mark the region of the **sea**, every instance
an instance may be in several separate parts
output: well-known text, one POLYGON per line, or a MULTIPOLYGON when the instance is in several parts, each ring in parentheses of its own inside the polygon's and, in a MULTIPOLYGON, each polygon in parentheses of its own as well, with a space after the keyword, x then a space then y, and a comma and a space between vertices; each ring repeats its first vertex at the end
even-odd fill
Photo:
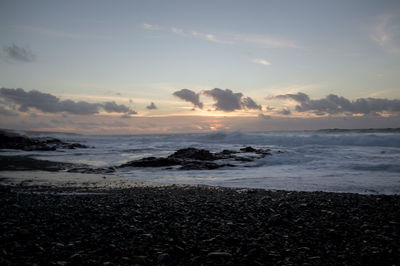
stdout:
POLYGON ((119 165, 130 161, 152 156, 157 157, 167 156, 179 149, 191 147, 217 152, 224 150, 239 150, 244 147, 250 146, 257 149, 271 149, 271 155, 245 163, 230 162, 237 167, 225 167, 213 170, 180 170, 176 168, 168 169, 164 167, 148 168, 138 168, 128 167, 115 170, 116 175, 140 181, 147 181, 168 184, 197 184, 215 186, 242 188, 255 188, 300 191, 346 192, 368 194, 400 194, 400 129, 382 129, 352 130, 331 129, 318 131, 264 132, 251 133, 239 132, 216 132, 196 134, 123 135, 40 134, 46 136, 56 137, 67 142, 77 142, 92 147, 87 149, 80 149, 49 151, 8 151, 1 154, 18 155, 27 155, 39 159, 84 164, 94 167, 106 167, 119 165))

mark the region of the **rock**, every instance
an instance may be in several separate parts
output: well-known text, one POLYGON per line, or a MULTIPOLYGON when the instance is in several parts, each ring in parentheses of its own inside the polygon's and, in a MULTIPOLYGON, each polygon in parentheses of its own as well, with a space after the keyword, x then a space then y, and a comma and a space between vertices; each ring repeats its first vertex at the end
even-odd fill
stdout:
POLYGON ((256 149, 250 146, 243 148, 240 149, 241 152, 250 153, 254 153, 262 155, 269 155, 271 154, 271 150, 269 149, 256 149))
POLYGON ((76 261, 80 260, 82 256, 80 255, 82 254, 76 253, 70 256, 70 260, 76 261))
POLYGON ((254 147, 249 146, 248 147, 242 148, 239 150, 242 152, 256 152, 256 149, 252 148, 254 147))
POLYGON ((232 259, 232 254, 227 252, 210 252, 209 254, 208 252, 207 258, 214 261, 217 261, 224 264, 229 260, 232 259))
POLYGON ((208 161, 212 161, 217 159, 210 151, 202 149, 198 149, 190 147, 190 148, 181 149, 172 154, 173 155, 168 156, 168 158, 177 159, 182 159, 186 160, 190 159, 193 160, 208 161))
POLYGON ((228 257, 228 258, 232 257, 232 254, 231 254, 227 252, 222 252, 216 251, 218 252, 210 252, 208 255, 208 257, 228 257))
POLYGON ((83 144, 75 143, 67 143, 55 138, 48 138, 50 137, 42 138, 33 138, 6 131, 0 131, 0 149, 15 149, 29 151, 53 151, 57 149, 66 149, 85 148, 89 148, 83 144))
POLYGON ((119 166, 119 168, 128 167, 168 167, 165 169, 174 169, 170 166, 181 166, 178 170, 210 170, 225 167, 233 167, 237 166, 227 163, 213 162, 217 160, 233 160, 241 162, 251 162, 257 159, 262 158, 270 153, 269 149, 265 150, 261 149, 257 150, 249 146, 241 149, 241 151, 224 150, 221 152, 213 153, 204 149, 197 149, 192 147, 181 149, 166 157, 148 157, 128 162, 119 166), (241 156, 236 156, 235 154, 244 152, 248 153, 252 152, 256 155, 249 155, 245 157, 241 156))
POLYGON ((268 220, 269 224, 274 225, 275 225, 279 224, 282 220, 282 218, 280 214, 274 214, 276 215, 272 215, 268 220))
POLYGON ((171 258, 170 257, 168 253, 164 253, 160 254, 157 258, 157 260, 159 264, 163 264, 167 262, 169 262, 167 261, 171 258))
POLYGON ((131 262, 132 264, 136 264, 143 265, 147 264, 147 260, 145 256, 132 256, 131 258, 123 257, 123 259, 125 258, 126 260, 131 262))
POLYGON ((0 156, 0 170, 35 170, 54 171, 58 171, 73 167, 75 164, 67 163, 57 162, 42 160, 35 159, 22 156, 0 156))
POLYGON ((215 153, 214 155, 217 159, 221 160, 219 159, 229 159, 234 157, 235 156, 233 155, 238 153, 238 151, 227 150, 223 150, 222 152, 215 153))
POLYGON ((224 150, 220 153, 225 154, 229 154, 227 155, 239 153, 236 151, 228 150, 224 150))

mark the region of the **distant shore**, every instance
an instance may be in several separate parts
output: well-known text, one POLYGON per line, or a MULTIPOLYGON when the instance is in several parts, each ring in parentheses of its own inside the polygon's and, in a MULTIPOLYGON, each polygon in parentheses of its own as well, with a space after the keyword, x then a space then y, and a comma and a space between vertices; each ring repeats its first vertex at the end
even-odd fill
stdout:
POLYGON ((315 265, 349 264, 374 265, 395 265, 400 263, 400 196, 368 195, 316 192, 298 192, 250 189, 231 189, 218 187, 162 185, 131 181, 114 176, 57 172, 25 171, 0 171, 0 178, 0 264, 5 265, 83 265, 263 265, 267 264, 288 265, 310 264, 315 265))

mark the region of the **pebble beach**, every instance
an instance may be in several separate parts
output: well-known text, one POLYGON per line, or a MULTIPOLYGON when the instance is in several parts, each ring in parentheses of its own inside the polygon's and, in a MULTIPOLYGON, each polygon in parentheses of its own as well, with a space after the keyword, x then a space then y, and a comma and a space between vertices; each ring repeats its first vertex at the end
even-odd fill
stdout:
MULTIPOLYGON (((163 186, 139 184, 122 187, 86 186, 79 184, 74 186, 57 183, 24 182, 20 179, 6 178, 3 173, 0 192, 0 265, 7 265, 303 265, 398 265, 400 261, 400 195, 369 195, 317 192, 299 192, 253 189, 241 189, 199 186, 163 186)), ((35 172, 25 172, 30 173, 33 179, 35 172)))

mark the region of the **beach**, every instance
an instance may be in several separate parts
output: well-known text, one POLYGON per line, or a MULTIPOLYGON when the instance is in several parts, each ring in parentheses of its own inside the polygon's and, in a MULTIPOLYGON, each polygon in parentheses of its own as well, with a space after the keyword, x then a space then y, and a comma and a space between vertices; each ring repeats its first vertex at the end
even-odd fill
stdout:
POLYGON ((0 0, 0 266, 24 266, 127 265, 131 266, 282 265, 347 265, 400 266, 400 1, 177 1, 94 1, 30 1, 0 0))
MULTIPOLYGON (((177 136, 126 137, 118 142, 125 145, 114 149, 117 137, 77 137, 84 145, 48 138, 33 139, 17 135, 3 135, 3 149, 0 158, 0 265, 338 265, 400 265, 400 200, 397 170, 394 166, 386 171, 355 170, 351 179, 347 170, 329 176, 325 159, 314 161, 306 167, 312 171, 302 171, 301 161, 294 161, 299 173, 294 177, 287 167, 288 158, 308 158, 319 146, 315 144, 296 147, 296 153, 288 147, 264 145, 254 147, 233 144, 231 140, 212 151, 208 142, 192 140, 205 137, 213 142, 213 135, 185 136, 191 141, 178 145, 177 136), (274 177, 287 189, 274 189, 273 165, 279 162, 278 167, 281 176, 274 177), (151 152, 131 148, 147 144, 148 140, 161 146, 151 152), (345 180, 345 192, 354 191, 359 193, 342 193, 335 184, 339 184, 345 180), (201 147, 177 149, 190 143, 201 147), (228 182, 236 174, 237 182, 228 182), (213 181, 221 176, 221 185, 213 181), (308 179, 307 173, 313 174, 314 178, 308 179), (262 184, 257 182, 262 176, 262 184), (253 189, 250 184, 259 186, 253 189), (287 186, 290 181, 294 186, 287 186)), ((378 147, 370 146, 376 162, 396 163, 399 150, 382 145, 378 147)), ((359 149, 353 142, 349 149, 340 145, 336 150, 343 150, 347 157, 353 156, 360 161, 359 149)), ((244 135, 246 142, 258 135, 244 135)), ((307 135, 305 139, 316 138, 307 135)), ((387 142, 386 136, 379 136, 387 142)))
POLYGON ((400 263, 400 195, 365 195, 346 193, 306 192, 179 185, 164 185, 134 181, 115 176, 56 172, 30 171, 0 171, 0 214, 0 264, 5 265, 245 265, 326 265, 330 264, 363 265, 396 265, 400 263))

